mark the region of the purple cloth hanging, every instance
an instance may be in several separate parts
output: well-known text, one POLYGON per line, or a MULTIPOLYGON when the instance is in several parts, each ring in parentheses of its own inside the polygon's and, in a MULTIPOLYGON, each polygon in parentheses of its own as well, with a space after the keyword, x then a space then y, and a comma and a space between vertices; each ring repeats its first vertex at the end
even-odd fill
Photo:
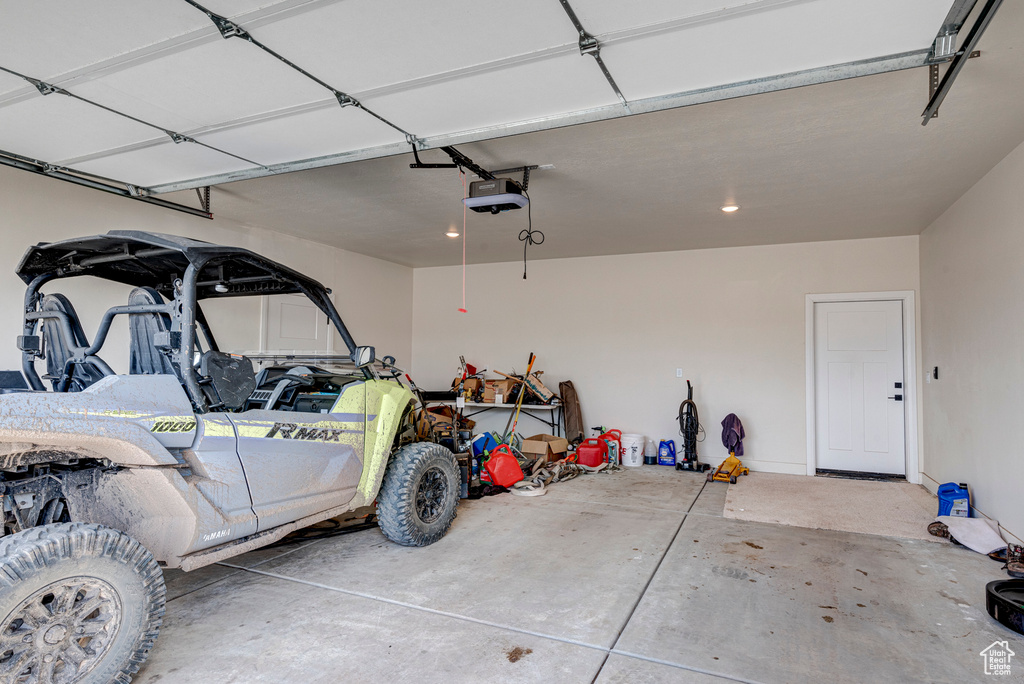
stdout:
POLYGON ((722 421, 723 432, 722 433, 722 441, 724 446, 738 457, 744 455, 744 449, 742 441, 745 436, 744 428, 739 418, 735 414, 731 413, 722 421))

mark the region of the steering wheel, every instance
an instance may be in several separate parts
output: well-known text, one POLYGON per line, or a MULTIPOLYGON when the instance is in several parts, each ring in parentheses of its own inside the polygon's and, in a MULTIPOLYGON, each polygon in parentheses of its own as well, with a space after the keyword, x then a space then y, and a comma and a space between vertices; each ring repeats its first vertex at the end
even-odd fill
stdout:
POLYGON ((316 383, 313 379, 305 376, 313 372, 307 367, 297 367, 289 370, 277 379, 275 387, 267 401, 264 407, 265 410, 273 410, 275 406, 279 403, 285 390, 293 386, 311 386, 316 383))

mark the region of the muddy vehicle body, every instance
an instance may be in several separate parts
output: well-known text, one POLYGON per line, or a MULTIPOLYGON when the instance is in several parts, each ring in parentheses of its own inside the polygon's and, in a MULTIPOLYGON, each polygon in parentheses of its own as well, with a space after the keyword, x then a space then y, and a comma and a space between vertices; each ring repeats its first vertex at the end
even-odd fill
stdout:
POLYGON ((127 682, 144 660, 157 635, 165 604, 161 566, 190 570, 272 543, 290 532, 377 501, 381 530, 394 542, 416 546, 432 543, 448 532, 458 503, 459 469, 452 453, 435 443, 417 442, 411 416, 416 399, 392 366, 376 364, 373 347, 357 347, 325 288, 313 279, 247 250, 152 233, 116 230, 107 234, 30 247, 17 269, 26 286, 21 376, 0 391, 0 493, 4 530, 0 540, 0 681, 127 682), (351 363, 339 371, 296 363, 255 369, 248 358, 220 351, 201 304, 210 298, 302 294, 325 315, 348 350, 351 363), (39 291, 47 284, 70 285, 85 274, 132 286, 127 303, 107 309, 90 342, 67 295, 39 291), (101 355, 115 317, 129 320, 129 373, 116 373, 101 355))

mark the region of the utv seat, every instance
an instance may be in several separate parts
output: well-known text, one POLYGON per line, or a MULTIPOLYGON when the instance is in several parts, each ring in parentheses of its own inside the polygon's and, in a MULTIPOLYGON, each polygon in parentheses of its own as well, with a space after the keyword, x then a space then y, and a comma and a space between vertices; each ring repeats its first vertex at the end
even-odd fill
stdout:
POLYGON ((0 372, 0 394, 8 394, 32 391, 26 382, 23 374, 19 371, 13 371, 5 370, 0 372))
MULTIPOLYGON (((130 347, 129 373, 133 375, 178 375, 169 357, 154 346, 156 333, 170 331, 170 315, 162 313, 136 313, 129 315, 130 347)), ((147 287, 137 287, 130 294, 128 300, 130 306, 164 305, 163 297, 154 289, 147 287)))
POLYGON ((251 361, 247 357, 211 350, 202 354, 199 366, 200 386, 206 396, 211 410, 218 411, 236 411, 240 409, 256 388, 255 375, 251 361))
POLYGON ((39 305, 42 311, 61 312, 67 319, 69 332, 59 318, 44 318, 41 322, 41 333, 43 338, 47 372, 46 379, 50 380, 55 391, 60 391, 66 370, 70 372, 66 389, 70 391, 79 391, 91 385, 103 377, 102 371, 94 365, 87 363, 77 363, 68 368, 68 362, 74 355, 74 350, 88 347, 89 343, 73 305, 63 294, 56 293, 43 296, 39 305))

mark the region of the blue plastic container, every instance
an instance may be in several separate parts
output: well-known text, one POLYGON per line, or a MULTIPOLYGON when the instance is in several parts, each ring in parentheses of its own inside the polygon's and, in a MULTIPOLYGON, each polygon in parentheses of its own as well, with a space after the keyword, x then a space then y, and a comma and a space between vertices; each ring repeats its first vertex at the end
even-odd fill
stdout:
POLYGON ((658 464, 666 466, 676 466, 676 448, 673 440, 661 440, 658 452, 658 464))
POLYGON ((478 457, 487 454, 494 448, 498 446, 498 442, 492 433, 488 432, 477 435, 473 440, 471 444, 473 457, 478 457))
POLYGON ((963 483, 958 484, 950 482, 940 485, 937 492, 939 503, 938 516, 970 517, 970 497, 967 484, 963 483))

